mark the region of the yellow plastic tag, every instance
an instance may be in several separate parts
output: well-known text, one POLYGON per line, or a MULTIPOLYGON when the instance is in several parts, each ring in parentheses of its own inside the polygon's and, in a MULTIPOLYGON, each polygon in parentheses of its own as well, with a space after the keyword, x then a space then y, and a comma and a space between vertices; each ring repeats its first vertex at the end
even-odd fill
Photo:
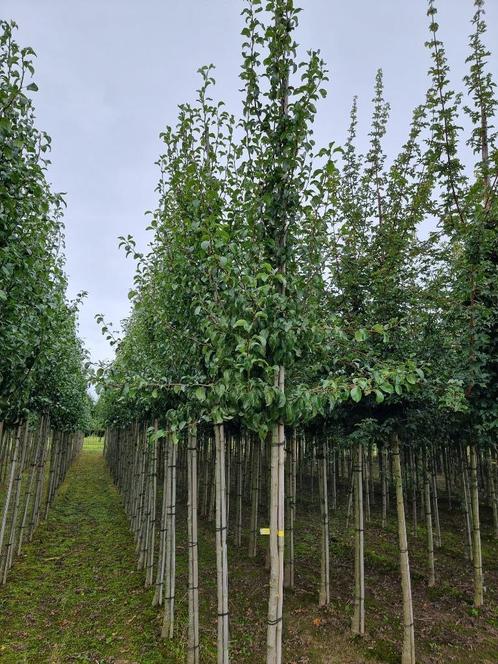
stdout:
MULTIPOLYGON (((270 535, 270 528, 260 528, 260 534, 263 535, 270 535)), ((282 530, 278 530, 277 532, 277 536, 280 537, 284 537, 284 531, 282 530)))

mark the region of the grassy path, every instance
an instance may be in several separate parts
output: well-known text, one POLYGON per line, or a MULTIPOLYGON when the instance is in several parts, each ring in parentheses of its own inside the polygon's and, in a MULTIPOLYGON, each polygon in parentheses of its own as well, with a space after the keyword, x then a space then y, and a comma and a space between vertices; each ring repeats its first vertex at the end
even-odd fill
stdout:
POLYGON ((47 524, 42 525, 20 559, 16 562, 7 586, 0 588, 0 663, 5 664, 34 664, 82 662, 117 664, 172 662, 180 661, 158 640, 158 611, 150 606, 150 593, 144 592, 142 573, 137 572, 134 549, 119 496, 112 484, 97 446, 86 445, 82 455, 71 470, 57 498, 47 524))

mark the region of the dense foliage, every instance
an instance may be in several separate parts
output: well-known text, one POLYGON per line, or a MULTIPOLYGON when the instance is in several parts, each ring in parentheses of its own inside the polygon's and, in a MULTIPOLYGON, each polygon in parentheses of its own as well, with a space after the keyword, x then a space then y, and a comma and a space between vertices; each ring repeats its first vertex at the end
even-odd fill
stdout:
POLYGON ((89 405, 86 390, 87 379, 84 368, 84 351, 77 336, 76 319, 78 302, 68 303, 66 297, 66 279, 64 272, 62 211, 64 199, 58 194, 53 192, 47 179, 48 155, 51 138, 36 128, 33 103, 29 95, 38 89, 32 78, 34 73, 32 48, 20 48, 14 37, 16 24, 3 21, 0 25, 0 349, 0 421, 16 421, 28 412, 49 415, 54 427, 71 430, 84 427, 89 405))
MULTIPOLYGON (((319 99, 326 96, 327 69, 315 50, 301 63, 294 37, 299 11, 291 0, 246 1, 242 50, 243 114, 237 119, 211 97, 214 81, 210 66, 200 70, 202 82, 196 103, 180 105, 177 125, 163 131, 164 153, 160 159, 159 204, 149 223, 155 237, 147 254, 138 253, 132 236, 120 241, 137 262, 135 285, 130 294, 133 307, 121 340, 98 318, 116 347, 116 361, 98 370, 101 394, 98 412, 111 430, 109 460, 124 491, 135 491, 120 474, 118 456, 125 453, 119 431, 129 430, 126 441, 141 440, 136 423, 158 423, 174 437, 200 423, 215 428, 217 469, 223 463, 224 424, 244 447, 245 434, 271 442, 270 547, 270 595, 268 621, 268 662, 280 662, 279 637, 271 629, 281 621, 281 577, 283 526, 283 448, 299 431, 312 439, 351 447, 357 524, 354 632, 363 633, 363 558, 361 500, 362 444, 381 453, 390 448, 398 508, 405 635, 403 662, 415 661, 400 445, 413 473, 420 460, 426 477, 436 444, 469 460, 474 526, 475 605, 482 605, 476 449, 492 449, 497 423, 497 210, 498 156, 494 123, 496 108, 495 85, 488 69, 483 0, 476 0, 464 93, 453 91, 434 0, 428 2, 429 34, 427 45, 432 57, 427 96, 414 111, 409 135, 398 155, 390 159, 383 148, 389 117, 381 70, 376 76, 369 150, 362 156, 356 146, 358 101, 354 99, 349 133, 343 147, 316 145, 312 132, 319 99)), ((432 526, 427 550, 433 570, 432 526)), ((219 661, 227 661, 227 647, 220 645, 219 661)))
POLYGON ((249 2, 245 12, 242 77, 245 92, 243 117, 238 121, 209 96, 213 82, 210 68, 201 69, 203 83, 195 105, 181 105, 177 127, 164 131, 165 154, 161 157, 160 203, 151 220, 154 241, 147 256, 137 253, 131 236, 121 242, 138 260, 136 284, 130 296, 134 306, 114 363, 105 373, 107 421, 159 416, 180 429, 192 418, 216 422, 235 420, 264 437, 273 422, 282 417, 289 426, 337 417, 338 405, 347 420, 382 414, 400 419, 412 408, 430 418, 448 416, 459 429, 462 420, 479 430, 479 438, 491 440, 495 425, 496 329, 496 148, 492 122, 495 110, 494 84, 487 70, 482 3, 477 3, 466 84, 469 100, 464 109, 472 125, 468 142, 477 160, 470 169, 461 122, 462 96, 451 91, 443 44, 439 41, 435 5, 429 2, 431 66, 428 98, 415 111, 409 138, 390 165, 383 148, 390 106, 384 101, 382 71, 377 74, 369 151, 361 156, 356 150, 357 104, 355 100, 346 146, 316 148, 312 131, 317 101, 325 95, 326 71, 318 53, 311 52, 308 61, 299 64, 293 35, 298 15, 291 2, 249 2), (274 386, 277 366, 286 365, 285 392, 274 386), (433 230, 425 238, 419 230, 430 226, 433 230))

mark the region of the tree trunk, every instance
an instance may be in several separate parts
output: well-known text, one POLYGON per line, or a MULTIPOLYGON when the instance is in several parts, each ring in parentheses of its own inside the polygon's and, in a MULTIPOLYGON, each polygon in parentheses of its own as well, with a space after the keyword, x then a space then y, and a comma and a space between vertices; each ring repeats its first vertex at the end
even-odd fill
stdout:
POLYGON ((498 539, 498 503, 495 480, 494 472, 493 467, 493 459, 491 449, 488 449, 488 461, 487 465, 488 471, 488 480, 490 497, 493 517, 494 533, 495 539, 498 539))
POLYGON ((164 616, 162 630, 162 637, 172 639, 174 631, 175 599, 176 552, 176 464, 178 441, 176 436, 169 435, 169 455, 168 469, 169 477, 168 481, 167 516, 166 559, 165 574, 164 607, 164 616))
POLYGON ((259 440, 254 439, 251 448, 253 459, 251 477, 251 519, 249 545, 249 558, 255 558, 257 554, 259 504, 260 482, 260 461, 261 457, 259 440))
POLYGON ((436 456, 433 447, 430 458, 430 463, 432 474, 432 489, 433 509, 435 529, 435 541, 434 541, 436 548, 441 548, 441 535, 439 513, 438 488, 437 487, 437 469, 436 456))
MULTIPOLYGON (((285 492, 284 488, 285 450, 285 433, 283 421, 273 426, 271 450, 270 505, 270 582, 268 608, 267 646, 267 664, 281 664, 282 658, 283 595, 284 547, 284 532, 285 492)), ((275 382, 281 392, 284 392, 284 382, 285 374, 284 369, 281 365, 275 382)))
POLYGON ((187 511, 189 572, 188 585, 188 605, 189 619, 187 664, 199 664, 199 613, 198 590, 198 537, 197 514, 198 505, 197 466, 197 431, 195 425, 190 425, 188 435, 187 460, 188 484, 188 502, 187 511))
POLYGON ((163 603, 164 585, 164 581, 166 561, 166 545, 167 537, 168 517, 167 512, 168 508, 169 480, 170 476, 169 469, 169 452, 170 446, 167 438, 163 440, 163 490, 160 527, 159 540, 159 552, 155 592, 153 600, 153 606, 161 606, 163 603))
POLYGON ((28 513, 30 505, 32 501, 33 493, 39 460, 39 458, 42 452, 42 440, 44 425, 44 418, 43 415, 40 419, 39 425, 36 437, 36 444, 34 448, 34 453, 32 457, 31 468, 28 487, 25 498, 23 517, 21 522, 19 539, 17 551, 18 556, 21 552, 24 537, 24 533, 27 526, 28 513))
POLYGON ((473 527, 472 531, 473 551, 474 583, 474 608, 480 608, 483 604, 483 597, 484 589, 481 544, 480 525, 478 483, 477 468, 477 454, 476 447, 473 443, 470 448, 471 490, 472 517, 473 527))
POLYGON ((235 532, 235 546, 240 547, 242 543, 243 510, 243 454, 246 449, 245 439, 241 438, 238 441, 236 456, 236 469, 237 473, 236 478, 236 509, 235 532))
POLYGON ((399 439, 396 433, 392 439, 392 449, 393 471, 396 494, 400 559, 400 569, 403 600, 403 619, 404 631, 402 653, 402 664, 415 664, 415 649, 414 626, 409 558, 405 514, 402 479, 400 456, 399 439))
POLYGON ((321 574, 319 600, 319 605, 324 606, 330 604, 330 556, 329 543, 330 539, 329 532, 328 486, 328 475, 327 468, 326 447, 324 443, 320 461, 319 472, 320 509, 321 513, 321 574))
POLYGON ((464 513, 465 523, 465 558, 471 562, 473 559, 472 534, 472 510, 470 498, 469 481, 468 477, 467 460, 466 452, 462 448, 460 457, 461 467, 462 484, 463 488, 462 507, 464 513))
POLYGON ((428 565, 428 583, 429 587, 433 587, 435 583, 434 548, 432 519, 431 506, 431 496, 430 475, 429 462, 426 451, 424 451, 424 484, 425 496, 426 518, 427 543, 428 565))
POLYGON ((286 462, 288 472, 287 491, 286 501, 287 503, 287 512, 286 519, 287 525, 285 555, 284 584, 286 588, 294 589, 295 581, 295 563, 294 540, 294 529, 296 509, 297 489, 297 454, 298 448, 296 431, 294 431, 291 441, 291 450, 286 462))
POLYGON ((226 501, 226 492, 225 453, 226 447, 225 442, 224 425, 217 424, 215 429, 216 461, 215 465, 216 483, 216 548, 217 570, 218 628, 217 647, 217 664, 229 664, 229 621, 228 598, 228 573, 227 548, 226 501))
POLYGON ((19 458, 21 433, 21 424, 18 424, 16 429, 15 440, 13 448, 12 459, 10 469, 8 485, 3 508, 2 519, 0 530, 0 561, 6 561, 7 555, 7 551, 4 551, 3 544, 5 538, 8 514, 14 485, 19 458))
MULTIPOLYGON (((148 532, 147 530, 148 539, 146 548, 147 552, 146 563, 146 587, 152 586, 154 582, 154 577, 155 537, 156 512, 157 490, 157 439, 154 438, 151 445, 151 460, 149 472, 149 491, 148 514, 148 532)), ((156 419, 154 426, 155 432, 157 432, 158 426, 156 419)))
POLYGON ((368 524, 371 520, 370 497, 370 484, 369 467, 368 460, 365 450, 363 453, 363 475, 365 503, 365 519, 368 524))
POLYGON ((331 472, 331 507, 334 512, 337 508, 337 457, 336 448, 332 449, 331 472))
POLYGON ((386 528, 387 522, 387 451, 383 446, 380 453, 379 458, 381 481, 382 503, 382 520, 381 522, 382 528, 386 528))
POLYGON ((355 523, 354 572, 354 612, 352 622, 352 632, 356 635, 363 635, 365 631, 364 622, 364 525, 363 502, 363 448, 359 443, 354 451, 353 471, 354 485, 354 517, 355 523))
POLYGON ((17 470, 15 479, 13 508, 12 512, 10 533, 4 563, 2 583, 5 584, 7 580, 7 576, 13 562, 16 545, 18 516, 21 497, 22 478, 27 451, 29 430, 28 422, 26 421, 24 425, 24 429, 21 448, 20 461, 17 466, 17 470))

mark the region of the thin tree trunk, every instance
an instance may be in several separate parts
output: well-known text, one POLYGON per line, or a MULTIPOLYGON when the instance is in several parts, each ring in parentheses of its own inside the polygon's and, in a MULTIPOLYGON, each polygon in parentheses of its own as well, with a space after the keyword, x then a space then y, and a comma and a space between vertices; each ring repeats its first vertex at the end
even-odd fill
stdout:
POLYGON ((240 547, 242 543, 243 506, 243 454, 246 449, 245 439, 241 438, 238 441, 236 456, 237 461, 236 466, 237 473, 236 478, 236 512, 235 535, 235 546, 240 547))
POLYGON ((169 472, 169 454, 170 446, 167 437, 163 443, 163 490, 161 516, 159 552, 158 564, 156 578, 156 586, 153 601, 153 606, 159 606, 163 604, 164 585, 164 581, 166 561, 166 548, 168 521, 168 502, 170 473, 169 472))
POLYGON ((441 548, 441 534, 439 514, 438 487, 437 489, 437 471, 436 458, 433 447, 430 459, 430 464, 432 472, 432 489, 433 509, 435 529, 435 537, 434 541, 436 548, 441 548))
POLYGON ((400 558, 400 567, 403 602, 403 619, 404 631, 402 653, 402 664, 415 664, 415 649, 414 626, 409 557, 405 513, 402 480, 399 441, 397 434, 394 434, 392 440, 393 479, 395 484, 398 522, 398 527, 400 558))
POLYGON ((379 458, 381 481, 382 503, 382 518, 381 525, 385 530, 387 523, 387 451, 383 446, 380 453, 379 458))
POLYGON ((431 493, 430 478, 429 459, 427 458, 427 454, 424 450, 424 479, 425 495, 426 517, 427 544, 428 564, 428 583, 429 587, 433 587, 435 583, 434 548, 432 519, 431 506, 431 493))
POLYGON ((461 470, 463 490, 462 507, 464 513, 465 523, 465 558, 471 562, 473 559, 472 531, 472 510, 470 498, 469 484, 467 466, 467 458, 464 448, 461 451, 461 470))
POLYGON ((7 521, 13 490, 19 458, 21 431, 21 424, 19 423, 16 429, 15 440, 13 450, 12 460, 10 469, 8 485, 3 508, 2 519, 0 530, 0 560, 6 560, 7 556, 7 551, 4 552, 3 544, 6 532, 7 521))
POLYGON ((30 477, 25 499, 24 510, 20 528, 19 543, 18 541, 17 555, 20 555, 24 538, 24 533, 26 528, 29 508, 32 501, 33 493, 39 460, 42 450, 42 440, 44 424, 44 417, 41 416, 36 438, 36 443, 32 459, 30 477))
POLYGON ((24 425, 24 430, 22 438, 21 455, 20 462, 18 465, 15 479, 13 507, 11 519, 11 525, 4 566, 2 584, 6 583, 8 573, 13 564, 14 554, 16 547, 18 515, 21 498, 22 478, 27 451, 28 444, 29 426, 27 420, 24 425))
POLYGON ((297 456, 298 450, 297 435, 294 430, 291 440, 291 451, 286 461, 288 472, 287 494, 286 499, 288 507, 286 516, 287 522, 285 555, 284 584, 286 588, 294 589, 295 581, 295 562, 294 539, 294 529, 296 510, 297 488, 297 456))
POLYGON ((188 436, 187 459, 188 483, 188 506, 187 510, 189 574, 188 583, 188 603, 189 619, 187 664, 199 664, 199 612, 198 589, 198 537, 197 514, 198 505, 197 466, 197 431, 195 425, 190 425, 188 436))
POLYGON ((329 532, 328 486, 327 478, 328 480, 326 450, 325 443, 323 446, 322 455, 320 460, 319 471, 320 506, 321 516, 321 577, 320 582, 319 605, 324 606, 330 604, 330 554, 329 543, 330 539, 329 532))
POLYGON ((364 495, 365 497, 365 519, 368 524, 371 520, 370 497, 370 485, 369 468, 368 459, 364 450, 363 469, 364 495))
POLYGON ((331 479, 332 480, 331 487, 331 508, 334 512, 337 508, 337 453, 335 447, 332 451, 332 456, 331 479))
POLYGON ((226 449, 224 428, 223 424, 217 424, 215 429, 216 461, 215 465, 216 483, 216 543, 217 577, 218 617, 217 660, 218 664, 229 664, 229 621, 228 598, 228 577, 227 544, 226 503, 226 492, 225 453, 226 449))
POLYGON ((169 476, 168 485, 167 514, 166 562, 165 573, 164 617, 162 628, 162 637, 172 639, 174 632, 175 600, 176 553, 176 464, 178 441, 177 437, 169 434, 169 457, 168 468, 169 476))
POLYGON ((351 455, 351 460, 349 475, 349 485, 347 505, 346 524, 346 531, 349 530, 349 524, 352 512, 353 512, 353 506, 354 484, 355 480, 354 471, 354 463, 351 455))
POLYGON ((251 448, 252 449, 253 461, 251 476, 252 485, 251 490, 252 497, 251 502, 251 520, 249 544, 249 558, 255 558, 257 554, 258 521, 259 511, 260 476, 260 460, 261 456, 260 451, 260 445, 259 440, 254 439, 251 448))
MULTIPOLYGON (((151 446, 151 459, 149 475, 149 496, 148 519, 148 533, 146 564, 146 587, 152 586, 154 582, 154 576, 155 538, 156 512, 157 490, 157 438, 154 437, 151 446)), ((154 424, 154 429, 156 433, 158 429, 157 419, 154 424)))
MULTIPOLYGON (((285 478, 284 474, 285 462, 285 434, 283 422, 280 422, 273 427, 271 449, 270 505, 270 583, 268 607, 267 646, 267 664, 281 664, 282 658, 283 597, 284 547, 284 531, 285 493, 284 488, 285 478)), ((279 367, 277 382, 280 391, 284 391, 284 368, 279 367)))
POLYGON ((494 535, 495 539, 498 539, 498 501, 497 497, 495 479, 493 469, 493 459, 491 449, 488 449, 488 458, 487 462, 488 476, 489 489, 493 518, 494 531, 494 535))
POLYGON ((451 473, 449 461, 447 448, 445 446, 443 449, 443 465, 445 477, 445 483, 448 500, 448 510, 451 511, 452 509, 452 488, 451 473))
POLYGON ((417 515, 417 459, 411 446, 409 451, 410 459, 411 477, 412 519, 412 523, 413 533, 414 537, 417 537, 418 520, 417 515))
POLYGON ((474 584, 474 607, 479 608, 484 604, 484 587, 482 561, 480 526, 478 485, 477 466, 477 452, 476 447, 473 443, 470 447, 471 491, 472 515, 473 528, 472 532, 473 550, 474 584))
POLYGON ((354 594, 354 612, 352 622, 352 632, 356 635, 363 635, 365 630, 364 623, 364 525, 363 502, 363 448, 359 443, 354 451, 353 471, 354 485, 354 509, 355 531, 354 566, 355 571, 354 594))
POLYGON ((37 468, 37 473, 34 504, 31 517, 29 533, 29 540, 31 543, 35 530, 39 523, 41 511, 45 473, 45 468, 48 454, 50 430, 49 419, 47 416, 42 436, 42 449, 40 462, 37 468))

